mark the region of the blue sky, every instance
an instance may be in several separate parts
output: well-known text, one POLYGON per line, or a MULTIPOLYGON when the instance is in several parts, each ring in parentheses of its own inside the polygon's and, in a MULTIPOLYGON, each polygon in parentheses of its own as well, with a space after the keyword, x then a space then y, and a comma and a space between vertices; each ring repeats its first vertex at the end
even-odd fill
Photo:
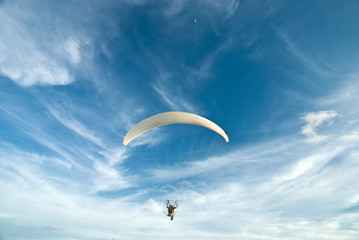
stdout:
POLYGON ((137 0, 109 1, 14 1, 2 0, 0 6, 0 240, 36 239, 178 239, 359 239, 359 109, 357 105, 359 98, 359 1, 292 1, 184 0, 162 1, 137 0), (166 126, 148 132, 125 147, 122 142, 127 131, 138 122, 152 115, 166 111, 186 111, 206 117, 228 131, 230 142, 226 143, 219 135, 201 127, 178 125, 166 126), (174 221, 170 221, 161 211, 165 199, 178 199, 180 207, 174 221))

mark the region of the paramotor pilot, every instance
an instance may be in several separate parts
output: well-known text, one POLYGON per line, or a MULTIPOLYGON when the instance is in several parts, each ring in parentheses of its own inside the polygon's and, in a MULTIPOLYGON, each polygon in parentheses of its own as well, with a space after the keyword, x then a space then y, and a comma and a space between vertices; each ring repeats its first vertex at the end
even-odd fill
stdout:
POLYGON ((175 201, 175 205, 169 203, 171 202, 168 200, 167 199, 166 206, 168 210, 168 212, 167 216, 171 217, 171 220, 173 220, 175 214, 174 210, 178 207, 178 203, 176 202, 175 201))

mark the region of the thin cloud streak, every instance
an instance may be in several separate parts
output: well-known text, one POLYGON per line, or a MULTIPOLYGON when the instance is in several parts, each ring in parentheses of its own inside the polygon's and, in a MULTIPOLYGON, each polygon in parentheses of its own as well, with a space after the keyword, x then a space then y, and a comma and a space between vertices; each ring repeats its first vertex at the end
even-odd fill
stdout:
POLYGON ((156 84, 152 85, 153 89, 158 93, 163 100, 171 109, 172 110, 177 111, 181 110, 184 111, 193 112, 197 112, 196 107, 189 103, 182 95, 180 90, 176 89, 172 89, 169 84, 166 83, 169 81, 170 76, 169 76, 163 72, 161 72, 160 76, 157 80, 156 84))
MULTIPOLYGON (((219 1, 212 0, 208 1, 204 0, 199 0, 200 4, 199 5, 207 10, 209 9, 213 11, 214 10, 224 16, 224 18, 230 18, 237 10, 240 4, 240 0, 226 0, 218 2, 219 1)), ((189 1, 183 0, 175 0, 170 2, 169 3, 164 9, 164 13, 166 17, 173 17, 181 13, 185 6, 193 2, 189 1)))
POLYGON ((336 71, 336 70, 329 68, 328 65, 324 65, 324 64, 312 58, 309 54, 305 54, 302 49, 301 49, 295 45, 295 44, 290 38, 287 33, 284 32, 279 30, 276 30, 277 33, 281 38, 286 45, 287 46, 287 50, 303 64, 309 69, 319 75, 326 76, 330 76, 337 72, 336 71))
POLYGON ((31 118, 31 114, 27 113, 27 111, 22 112, 25 114, 17 114, 18 110, 13 108, 7 109, 0 107, 2 111, 9 115, 11 123, 22 131, 32 139, 36 141, 46 147, 52 150, 56 153, 63 157, 66 161, 70 162, 72 166, 76 166, 80 170, 83 166, 72 159, 79 155, 75 152, 71 151, 71 147, 66 149, 65 145, 45 132, 36 124, 32 124, 31 122, 37 122, 40 120, 32 121, 27 121, 31 118))
POLYGON ((96 134, 92 131, 88 129, 81 123, 70 116, 65 116, 69 114, 65 112, 60 112, 54 109, 55 108, 48 107, 48 109, 53 116, 62 124, 66 127, 75 132, 86 139, 90 141, 103 148, 106 148, 104 144, 102 142, 101 138, 97 137, 96 134))

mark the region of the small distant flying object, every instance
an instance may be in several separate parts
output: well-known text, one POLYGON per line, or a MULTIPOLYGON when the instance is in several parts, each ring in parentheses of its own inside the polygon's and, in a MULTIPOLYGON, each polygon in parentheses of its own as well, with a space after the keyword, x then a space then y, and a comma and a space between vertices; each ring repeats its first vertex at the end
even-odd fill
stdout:
POLYGON ((197 21, 197 19, 194 19, 195 24, 197 21))
POLYGON ((170 217, 170 220, 174 220, 173 219, 176 213, 176 209, 177 209, 179 205, 178 206, 177 200, 173 201, 171 200, 167 200, 163 206, 163 211, 166 216, 170 217))
POLYGON ((140 135, 152 129, 163 126, 173 124, 185 124, 196 125, 204 127, 209 129, 217 133, 223 137, 227 143, 229 140, 228 135, 223 130, 223 129, 213 122, 205 118, 195 114, 182 112, 171 111, 173 112, 164 112, 150 117, 145 119, 137 124, 128 131, 125 136, 123 142, 124 146, 128 145, 131 141, 140 135))

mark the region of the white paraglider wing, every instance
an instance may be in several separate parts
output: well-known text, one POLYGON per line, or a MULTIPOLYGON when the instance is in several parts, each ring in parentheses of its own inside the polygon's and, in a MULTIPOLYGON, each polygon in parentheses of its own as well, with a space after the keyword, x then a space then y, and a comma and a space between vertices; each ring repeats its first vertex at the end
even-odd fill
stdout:
POLYGON ((124 141, 123 139, 123 144, 126 145, 138 136, 154 128, 166 125, 173 124, 188 124, 201 126, 209 129, 221 135, 228 143, 229 141, 228 136, 218 125, 207 119, 203 117, 194 114, 183 112, 165 112, 150 117, 142 121, 129 130, 125 136, 124 141))

